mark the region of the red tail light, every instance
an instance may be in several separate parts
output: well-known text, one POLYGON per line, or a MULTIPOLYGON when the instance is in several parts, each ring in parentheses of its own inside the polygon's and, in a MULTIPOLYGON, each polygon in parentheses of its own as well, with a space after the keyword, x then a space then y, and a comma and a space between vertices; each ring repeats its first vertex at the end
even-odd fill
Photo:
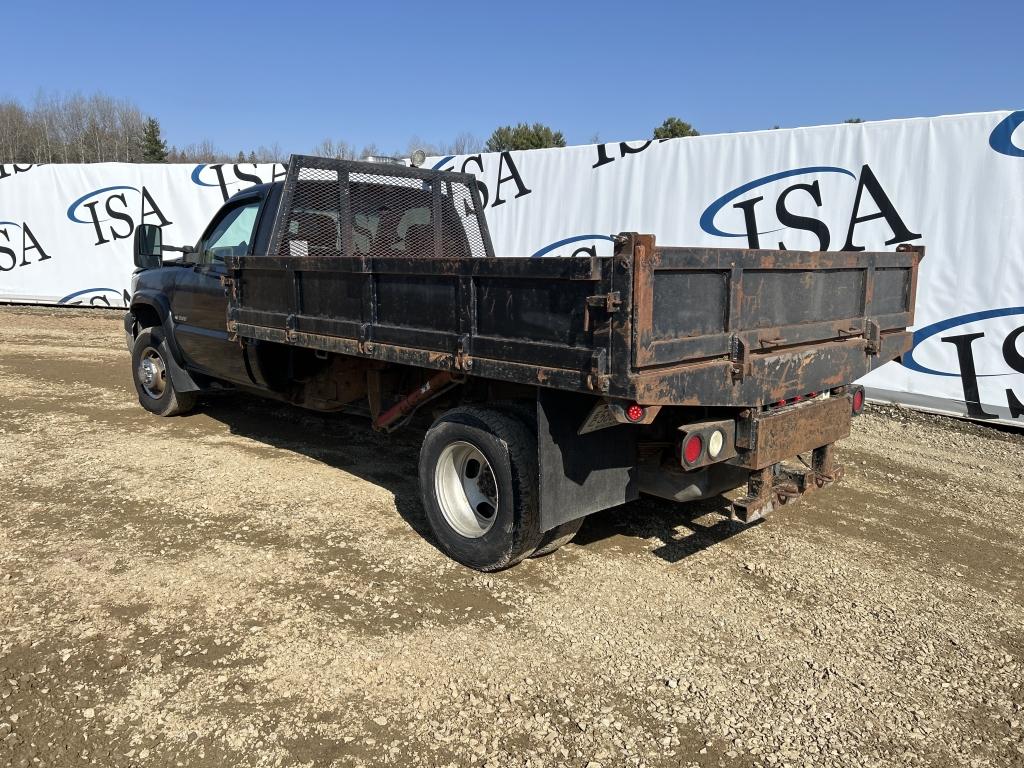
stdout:
POLYGON ((639 422, 646 416, 646 409, 641 405, 634 403, 629 406, 626 410, 626 417, 631 422, 639 422))
POLYGON ((858 388, 853 392, 852 399, 852 411, 854 415, 859 415, 862 411, 864 406, 865 398, 864 390, 862 388, 858 388))
POLYGON ((699 434, 691 434, 686 439, 683 445, 683 458, 687 464, 695 464, 699 459, 703 449, 703 440, 699 434))

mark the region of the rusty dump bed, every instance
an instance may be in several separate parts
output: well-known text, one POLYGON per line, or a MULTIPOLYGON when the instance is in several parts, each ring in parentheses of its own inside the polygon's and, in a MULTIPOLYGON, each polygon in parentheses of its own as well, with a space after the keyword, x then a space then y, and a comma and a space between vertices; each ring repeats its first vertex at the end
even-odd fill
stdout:
POLYGON ((620 234, 612 256, 539 259, 494 256, 473 176, 401 167, 292 157, 268 255, 231 258, 229 329, 237 336, 501 380, 631 399, 649 405, 753 406, 845 384, 908 350, 921 249, 903 246, 892 252, 806 252, 672 247, 658 244, 653 235, 620 234))

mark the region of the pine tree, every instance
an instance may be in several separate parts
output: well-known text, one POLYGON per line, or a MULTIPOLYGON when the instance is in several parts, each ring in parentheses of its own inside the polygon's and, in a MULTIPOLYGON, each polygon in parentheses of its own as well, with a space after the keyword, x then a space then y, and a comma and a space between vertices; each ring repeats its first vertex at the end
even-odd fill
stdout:
POLYGON ((159 122, 154 118, 150 117, 145 120, 142 135, 142 162, 147 163, 163 163, 168 161, 168 152, 166 142, 162 139, 159 122))
POLYGON ((486 143, 486 149, 491 152, 511 150, 523 150, 554 147, 566 147, 566 142, 562 133, 540 123, 529 125, 524 122, 514 126, 503 126, 496 129, 486 143))
POLYGON ((653 135, 655 139, 665 139, 696 136, 701 135, 692 125, 674 116, 665 119, 661 126, 654 129, 653 135))

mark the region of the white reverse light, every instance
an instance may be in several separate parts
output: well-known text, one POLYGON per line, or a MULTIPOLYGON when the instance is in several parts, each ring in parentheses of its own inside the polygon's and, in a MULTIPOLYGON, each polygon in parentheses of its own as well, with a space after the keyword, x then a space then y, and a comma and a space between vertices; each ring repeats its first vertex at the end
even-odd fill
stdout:
POLYGON ((708 439, 708 453, 711 458, 716 458, 722 451, 724 444, 724 436, 721 430, 715 430, 708 439))

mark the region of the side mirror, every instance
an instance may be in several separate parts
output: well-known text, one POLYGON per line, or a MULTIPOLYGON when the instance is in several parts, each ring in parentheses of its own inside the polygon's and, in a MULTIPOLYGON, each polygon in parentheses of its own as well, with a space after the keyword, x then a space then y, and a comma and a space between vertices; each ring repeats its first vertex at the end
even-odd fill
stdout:
POLYGON ((160 227, 153 224, 140 224, 135 231, 133 247, 134 262, 137 268, 150 269, 162 266, 162 232, 160 227))

